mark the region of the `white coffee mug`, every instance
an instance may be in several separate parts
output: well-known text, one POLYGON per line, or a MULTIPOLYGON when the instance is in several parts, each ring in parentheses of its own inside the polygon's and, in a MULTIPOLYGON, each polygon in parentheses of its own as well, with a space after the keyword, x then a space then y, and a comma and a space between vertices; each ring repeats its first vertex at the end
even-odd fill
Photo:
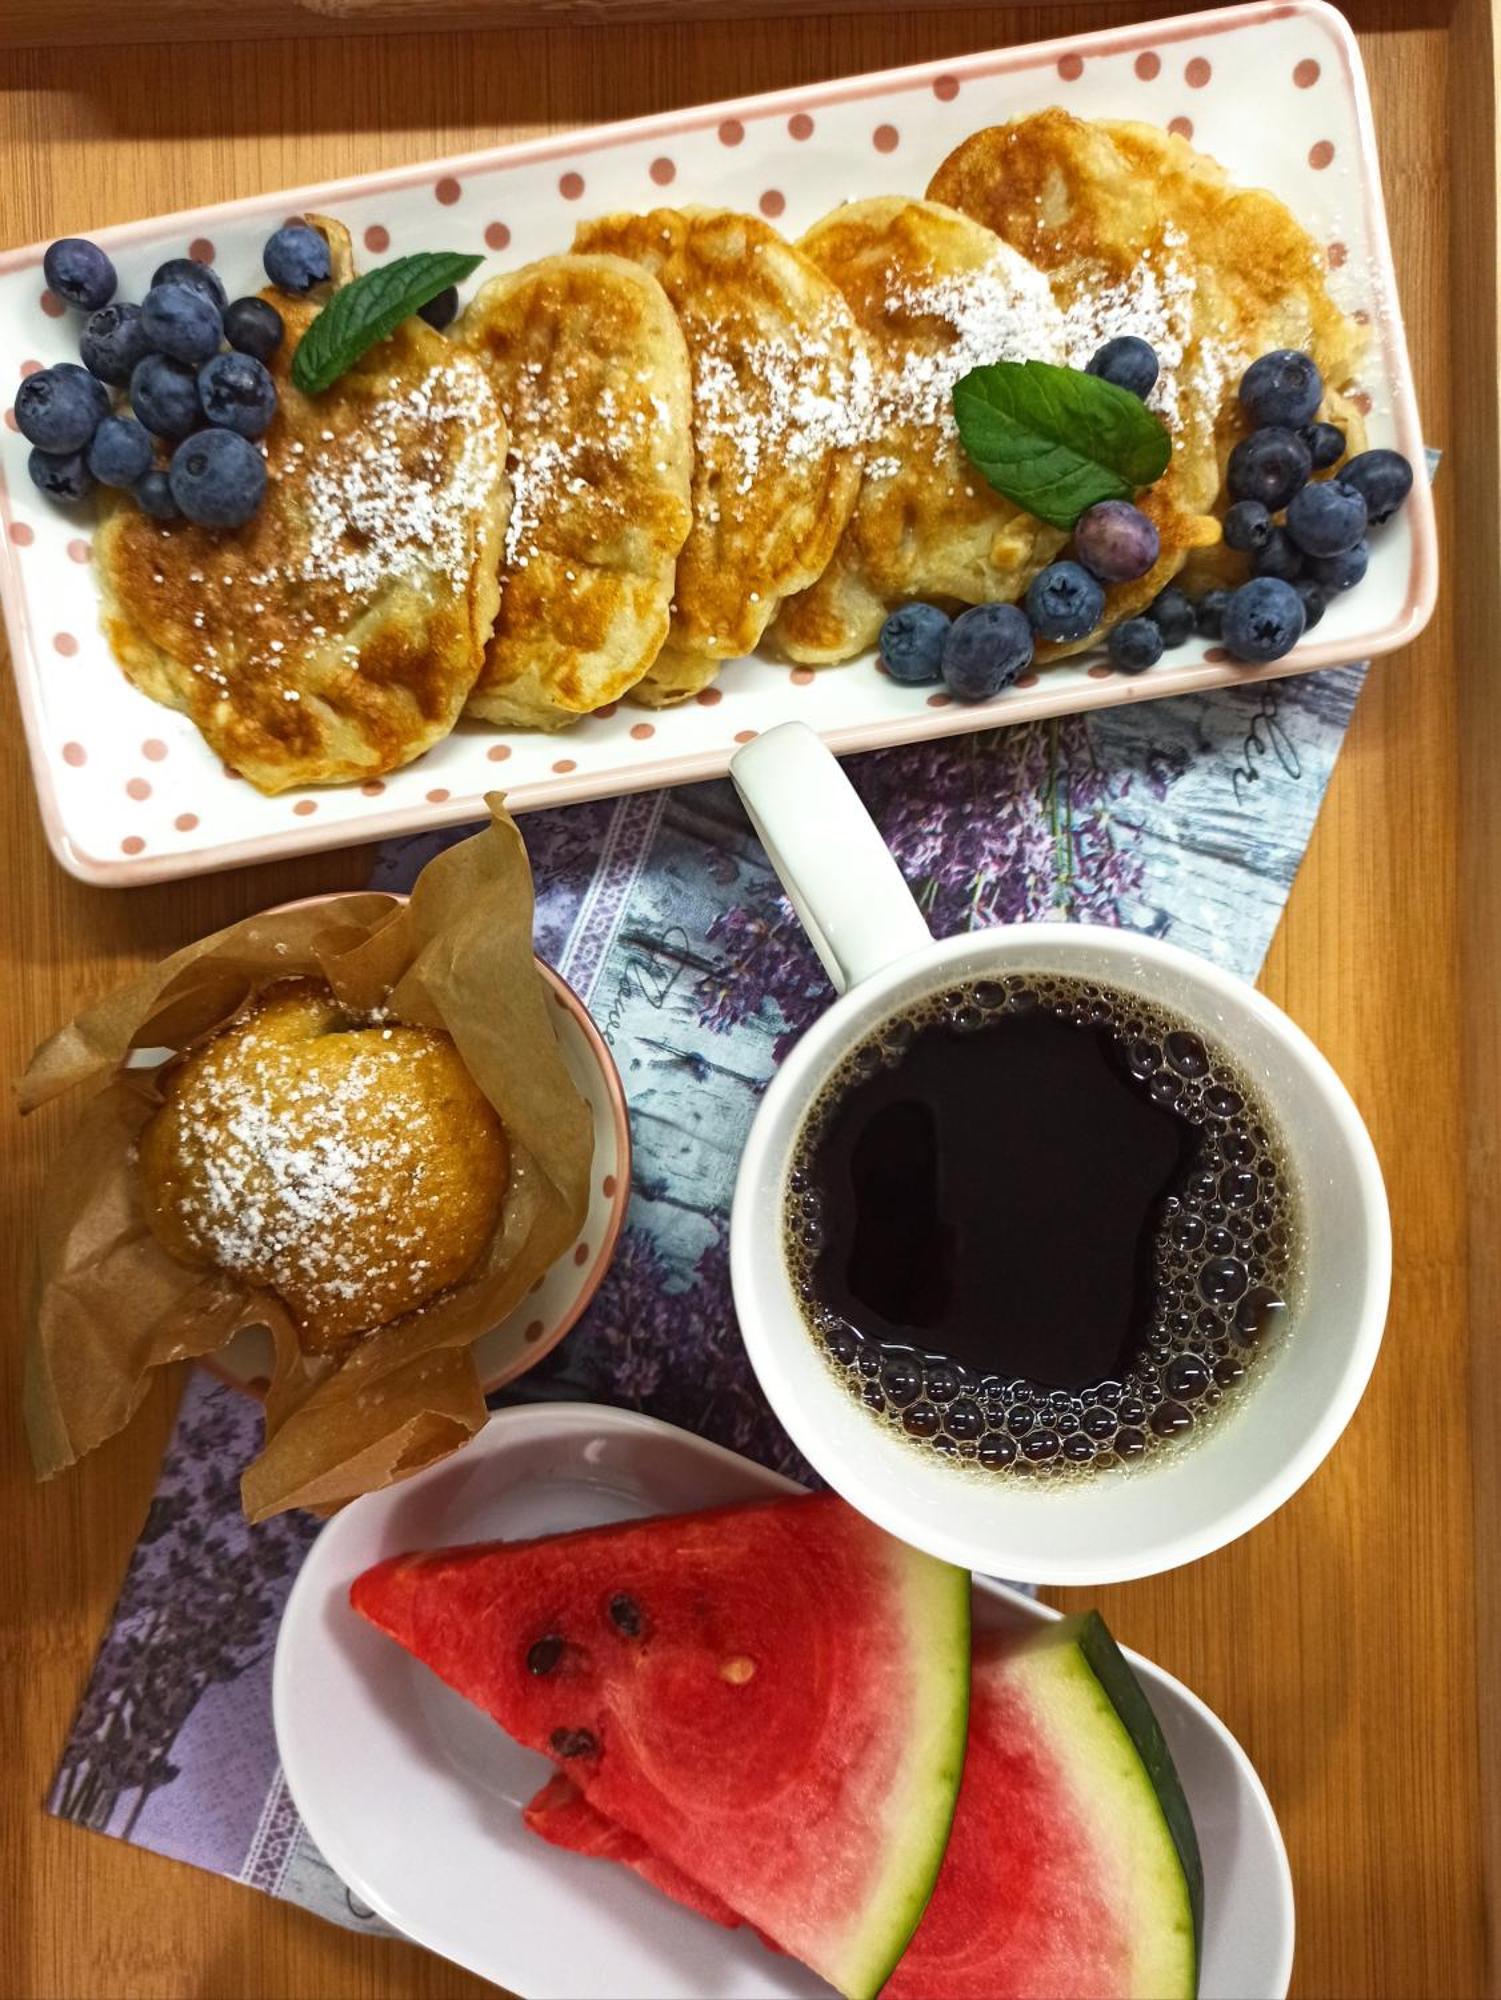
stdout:
POLYGON ((806 726, 790 723, 762 735, 735 756, 731 774, 789 896, 840 996, 798 1043, 768 1085, 744 1150, 732 1211, 731 1272, 739 1323, 754 1368, 777 1415, 808 1462, 856 1508, 906 1542, 973 1570, 1024 1581, 1094 1585, 1153 1574, 1207 1555, 1265 1519, 1313 1473, 1347 1424, 1369 1379, 1383 1332, 1392 1267, 1389 1212, 1376 1153, 1350 1096, 1318 1050, 1280 1010, 1243 981, 1176 947, 1126 931, 1091 925, 1017 924, 933 940, 891 855, 832 755, 806 726), (959 1464, 912 1444, 863 1406, 826 1361, 800 1310, 783 1249, 783 1192, 796 1137, 821 1088, 841 1059, 881 1021, 949 985, 1024 971, 1104 982, 1167 1008, 1229 1051, 1260 1088, 1281 1132, 1304 1225, 1303 1267, 1278 1342, 1202 1435, 1136 1463, 1066 1480, 1020 1479, 959 1464))

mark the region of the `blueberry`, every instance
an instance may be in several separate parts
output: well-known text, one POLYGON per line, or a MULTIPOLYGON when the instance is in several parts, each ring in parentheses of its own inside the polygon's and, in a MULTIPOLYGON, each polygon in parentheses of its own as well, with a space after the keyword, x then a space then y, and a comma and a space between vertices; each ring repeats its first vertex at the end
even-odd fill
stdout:
POLYGON ((50 453, 66 454, 84 449, 110 405, 104 385, 77 363, 60 363, 31 374, 22 381, 15 397, 14 410, 17 426, 29 442, 50 453))
POLYGON ((1365 501, 1359 492, 1335 480, 1308 484, 1295 495, 1287 508, 1286 533, 1308 556, 1331 556, 1340 554, 1354 546, 1365 533, 1368 519, 1365 501))
POLYGON ((1226 512, 1222 526, 1223 538, 1227 547, 1240 552, 1251 552, 1264 546, 1272 531, 1272 519, 1267 509, 1260 501, 1248 499, 1235 502, 1226 512))
POLYGON ((1165 649, 1162 630, 1152 618, 1140 616, 1122 621, 1108 634, 1107 647, 1111 661, 1119 671, 1131 675, 1142 673, 1157 663, 1165 649))
POLYGON ((112 487, 132 487, 151 468, 153 457, 152 438, 145 428, 132 418, 111 415, 104 418, 96 430, 87 455, 88 468, 95 480, 112 487))
POLYGON ((200 426, 202 418, 198 397, 196 372, 184 363, 156 354, 148 354, 135 368, 130 378, 129 395, 134 413, 151 431, 162 437, 173 440, 185 437, 200 426))
POLYGON ((1160 555, 1160 538, 1155 524, 1139 509, 1126 501, 1106 500, 1087 509, 1076 522, 1073 537, 1074 550, 1080 562, 1096 577, 1105 581, 1135 580, 1148 572, 1160 555))
POLYGON ((1322 378, 1312 357, 1301 351, 1284 349, 1272 351, 1252 363, 1239 382, 1240 402, 1254 425, 1297 427, 1312 422, 1323 396, 1322 378))
POLYGON ((1309 450, 1314 471, 1326 470, 1339 462, 1345 451, 1345 435, 1337 426, 1328 422, 1317 422, 1301 428, 1300 435, 1309 450))
POLYGON ((217 351, 222 337, 222 318, 216 305, 198 290, 180 283, 168 283, 150 288, 141 306, 144 330, 153 349, 180 361, 199 363, 217 351))
POLYGON ((1024 597, 1026 615, 1036 635, 1048 641, 1065 642, 1083 638, 1099 624, 1104 609, 1104 593, 1099 583, 1079 564, 1065 560, 1048 565, 1033 580, 1024 597))
POLYGON ((1126 335, 1110 339, 1100 347, 1086 366, 1087 371, 1144 400, 1156 384, 1159 372, 1158 356, 1147 341, 1135 335, 1126 335))
POLYGON ((1291 429, 1273 427, 1257 430, 1236 445, 1230 456, 1227 471, 1228 489, 1233 500, 1256 500, 1273 512, 1285 507, 1295 493, 1309 478, 1312 463, 1307 444, 1291 429))
POLYGON ((65 238, 52 243, 44 255, 43 268, 48 287, 69 305, 89 313, 107 305, 116 291, 117 277, 112 261, 99 247, 86 239, 65 238))
POLYGON ((28 472, 34 484, 49 498, 62 504, 75 504, 83 499, 92 491, 94 482, 81 452, 58 454, 34 448, 28 456, 28 472))
POLYGON ((1327 599, 1324 587, 1311 579, 1305 578, 1298 581, 1294 586, 1303 605, 1305 617, 1304 629, 1305 633, 1312 630, 1321 620, 1326 609, 1327 599))
POLYGON ((881 661, 892 679, 904 685, 920 685, 935 682, 940 678, 943 648, 951 623, 948 615, 929 603, 915 602, 901 607, 889 615, 882 626, 878 642, 881 661))
POLYGON ((127 382, 134 366, 150 349, 138 305, 115 302, 107 305, 90 315, 80 339, 80 355, 89 372, 105 383, 121 387, 127 382))
POLYGON ((291 223, 276 231, 266 243, 263 254, 264 267, 272 283, 284 291, 294 294, 305 294, 315 285, 328 280, 331 274, 331 264, 328 246, 322 235, 306 224, 291 223))
POLYGON ((458 291, 456 285, 447 288, 418 309, 418 316, 436 330, 443 331, 451 324, 458 311, 458 291))
POLYGON ((1196 629, 1196 616, 1193 606, 1180 589, 1170 586, 1159 593, 1148 608, 1147 615, 1161 630, 1165 647, 1174 648, 1186 642, 1196 629))
POLYGON ((204 526, 224 528, 240 527, 254 515, 263 497, 267 480, 266 464, 253 443, 228 429, 209 429, 196 433, 178 446, 170 462, 169 477, 172 496, 181 512, 191 521, 204 526))
POLYGON ((1252 570, 1254 575, 1271 577, 1293 583, 1302 575, 1305 564, 1304 555, 1282 526, 1275 526, 1266 542, 1252 557, 1252 570))
POLYGON ((943 647, 942 672, 947 689, 960 699, 974 701, 990 698, 1006 688, 1030 665, 1033 655, 1033 636, 1026 616, 1016 604, 988 603, 968 609, 953 621, 943 647))
POLYGON ((133 487, 134 496, 142 512, 155 519, 170 520, 178 518, 179 510, 173 497, 169 477, 165 471, 153 469, 145 474, 133 487))
POLYGON ((1223 641, 1234 657, 1246 663, 1265 663, 1281 658, 1294 647, 1305 629, 1305 609, 1293 585, 1276 578, 1256 578, 1235 590, 1223 615, 1223 641))
POLYGON ((1211 588, 1199 599, 1195 607, 1196 627, 1199 634, 1217 641, 1222 635, 1222 624, 1224 611, 1231 594, 1227 588, 1211 588))
POLYGON ((1363 580, 1368 567, 1370 550, 1368 541, 1362 540, 1351 549, 1334 556, 1310 558, 1306 565, 1306 575, 1321 586, 1328 596, 1352 589, 1363 580))
POLYGON ((252 296, 236 300, 228 306, 223 315, 224 335, 230 347, 264 363, 269 361, 283 340, 284 328, 281 316, 270 303, 258 297, 252 296))
POLYGON ((1399 452, 1379 447, 1359 454, 1342 467, 1339 482, 1359 493, 1366 504, 1370 526, 1381 526, 1404 505, 1413 483, 1413 469, 1409 460, 1399 452))
POLYGON ((228 351, 211 357, 198 372, 198 397, 209 423, 232 430, 247 438, 259 437, 269 425, 277 410, 277 389, 265 365, 251 355, 228 351))
POLYGON ((189 256, 167 260, 154 271, 151 281, 152 288, 165 284, 182 284, 195 291, 222 314, 226 306, 227 296, 223 283, 208 264, 189 256))

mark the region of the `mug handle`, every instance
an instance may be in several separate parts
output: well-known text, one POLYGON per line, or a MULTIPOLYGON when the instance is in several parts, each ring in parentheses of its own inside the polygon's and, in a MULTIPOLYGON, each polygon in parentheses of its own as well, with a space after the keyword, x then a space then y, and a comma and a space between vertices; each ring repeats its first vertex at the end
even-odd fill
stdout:
POLYGON ((808 726, 792 721, 761 734, 732 757, 730 773, 756 831, 795 910, 837 992, 843 993, 895 961, 931 946, 932 936, 890 851, 833 754, 808 726))

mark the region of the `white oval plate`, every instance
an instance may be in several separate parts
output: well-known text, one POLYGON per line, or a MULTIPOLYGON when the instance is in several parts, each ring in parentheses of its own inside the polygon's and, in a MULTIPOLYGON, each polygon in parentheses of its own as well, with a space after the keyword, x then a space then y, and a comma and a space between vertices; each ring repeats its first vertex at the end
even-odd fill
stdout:
MULTIPOLYGON (((796 1490, 791 1482, 711 1443, 642 1415, 591 1405, 551 1404, 501 1411, 464 1451, 399 1485, 354 1502, 324 1528, 295 1582, 280 1632, 273 1679, 275 1725, 285 1777, 310 1834, 347 1886, 397 1930, 479 1975, 534 2000, 785 2000, 830 1992, 812 1972, 763 1948, 747 1931, 726 1932, 672 1903, 624 1869, 555 1850, 525 1830, 519 1811, 552 1770, 348 1608, 348 1586, 366 1567, 397 1552, 500 1537, 519 1538, 796 1490)), ((1293 1960, 1293 1898, 1286 1852, 1267 1796, 1247 1756, 1214 1713, 1168 1674, 1130 1654, 1167 1737, 1195 1819, 1205 1868, 1205 1932, 1199 2000, 1283 2000, 1293 1960)), ((984 1629, 1023 1629, 1060 1615, 999 1583, 976 1579, 976 1620, 984 1629)))
MULTIPOLYGON (((1371 318, 1373 338, 1363 378, 1372 444, 1397 446, 1419 464, 1423 447, 1390 252, 1370 105, 1354 33, 1325 0, 1253 0, 1253 4, 734 100, 97 231, 120 270, 123 297, 139 297, 156 263, 189 250, 213 258, 232 294, 259 285, 263 239, 286 215, 312 209, 346 221, 366 262, 428 248, 492 252, 470 284, 567 246, 581 217, 675 201, 758 210, 794 238, 840 200, 921 192, 950 149, 976 128, 1058 104, 1082 116, 1138 119, 1187 131, 1243 185, 1270 187, 1328 250, 1340 303, 1371 318)), ((722 775, 738 743, 787 719, 806 720, 841 754, 1007 723, 1295 673, 1388 651, 1411 641, 1432 612, 1438 572, 1431 496, 1421 476, 1405 514, 1378 537, 1366 582, 1333 602, 1316 632, 1271 667, 1246 670, 1202 638, 1183 645, 1146 676, 1122 676, 1095 654, 1065 661, 978 705, 890 681, 868 655, 840 670, 792 670, 759 656, 734 663, 695 700, 650 715, 623 703, 557 736, 464 723, 418 761, 378 782, 265 796, 228 776, 189 722, 129 686, 109 655, 89 564, 91 511, 53 508, 31 487, 14 423, 0 426, 0 588, 41 811, 54 854, 77 877, 110 886, 160 879, 482 818, 484 793, 502 781, 513 811, 722 775)), ((43 309, 42 244, 0 254, 0 416, 29 367, 76 357, 76 324, 43 309)))

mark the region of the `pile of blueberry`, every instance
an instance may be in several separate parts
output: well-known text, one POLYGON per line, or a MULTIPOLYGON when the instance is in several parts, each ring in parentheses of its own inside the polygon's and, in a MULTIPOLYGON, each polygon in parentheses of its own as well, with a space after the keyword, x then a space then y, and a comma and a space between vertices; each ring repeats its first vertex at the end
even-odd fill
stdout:
MULTIPOLYGON (((158 268, 140 305, 116 300, 117 274, 106 252, 85 239, 67 238, 50 245, 43 262, 50 289, 86 317, 80 336, 81 365, 62 362, 24 380, 15 401, 16 423, 31 444, 29 475, 41 491, 64 505, 80 502, 99 484, 130 490, 144 513, 162 521, 182 517, 206 527, 235 528, 249 520, 262 502, 267 478, 264 452, 257 444, 277 412, 277 390, 266 364, 283 341, 283 321, 273 305, 254 295, 231 302, 212 268, 192 258, 173 258, 158 268), (114 408, 110 391, 121 391, 130 413, 114 408)), ((329 248, 321 234, 303 223, 278 229, 265 245, 264 266, 273 285, 301 295, 330 276, 329 248)))
MULTIPOLYGON (((1329 596, 1359 584, 1369 563, 1368 529, 1388 521, 1403 505, 1412 486, 1412 466, 1399 452, 1366 450, 1341 467, 1336 478, 1314 482, 1311 475, 1339 464, 1346 442, 1336 425, 1313 421, 1324 395, 1320 372, 1307 354, 1280 349, 1253 362, 1239 383, 1239 402, 1256 428, 1232 451, 1226 474, 1231 503, 1223 522, 1224 543, 1249 557, 1251 576, 1236 589, 1209 589, 1195 605, 1176 586, 1163 589, 1143 614, 1120 621, 1106 636, 1110 661, 1121 673, 1141 674, 1195 633, 1219 641, 1239 661, 1256 665, 1281 658, 1322 618, 1329 596)), ((930 603, 909 603, 887 617, 878 642, 881 659, 891 678, 910 686, 942 681, 961 700, 984 700, 1004 691, 1031 664, 1036 640, 1068 644, 1096 629, 1105 609, 1105 585, 1145 577, 1161 554, 1158 529, 1143 511, 1127 501, 1107 500, 1086 509, 1074 526, 1071 556, 1041 570, 1020 605, 985 603, 952 617, 930 603)), ((1133 335, 1105 342, 1087 370, 1144 399, 1156 384, 1160 365, 1150 344, 1133 335)))

